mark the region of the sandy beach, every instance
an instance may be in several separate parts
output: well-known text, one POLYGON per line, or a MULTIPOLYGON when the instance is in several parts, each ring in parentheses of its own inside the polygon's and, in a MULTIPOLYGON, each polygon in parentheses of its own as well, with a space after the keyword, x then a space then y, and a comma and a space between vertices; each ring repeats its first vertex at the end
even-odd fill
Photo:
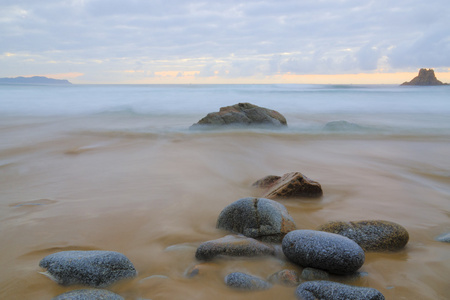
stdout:
POLYGON ((206 264, 201 275, 187 279, 186 272, 198 263, 193 255, 200 242, 222 237, 227 233, 215 228, 217 216, 225 206, 241 198, 259 195, 250 185, 261 177, 299 171, 322 184, 324 196, 315 200, 281 200, 300 229, 312 229, 331 220, 352 221, 378 219, 393 221, 405 227, 411 236, 405 249, 394 253, 368 253, 361 271, 369 273, 351 284, 376 288, 388 299, 445 299, 450 291, 447 278, 450 267, 448 244, 435 241, 436 236, 449 230, 450 165, 448 158, 450 143, 445 135, 388 136, 382 135, 316 135, 266 131, 176 132, 147 132, 110 130, 115 124, 140 125, 149 121, 144 117, 115 116, 88 117, 45 117, 1 118, 0 127, 3 142, 0 147, 1 221, 0 293, 1 299, 47 299, 76 288, 59 286, 41 274, 38 262, 47 255, 61 250, 111 250, 120 252, 129 257, 138 271, 137 278, 120 282, 108 288, 128 299, 230 299, 295 299, 293 288, 277 286, 267 291, 251 293, 234 291, 224 286, 223 277, 230 272, 243 271, 265 278, 277 271, 289 267, 301 271, 299 267, 274 258, 219 260, 206 264))

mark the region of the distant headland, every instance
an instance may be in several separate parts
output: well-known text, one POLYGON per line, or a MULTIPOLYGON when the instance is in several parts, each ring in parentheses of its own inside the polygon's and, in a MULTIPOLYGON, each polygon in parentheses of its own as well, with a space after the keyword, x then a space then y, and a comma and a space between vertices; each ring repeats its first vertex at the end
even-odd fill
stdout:
POLYGON ((417 86, 429 86, 444 85, 448 85, 448 83, 444 83, 438 80, 436 77, 433 69, 427 69, 423 68, 419 70, 419 74, 409 82, 405 82, 400 85, 404 86, 408 85, 417 86))
POLYGON ((68 80, 56 79, 49 78, 42 76, 25 77, 19 76, 21 77, 9 78, 0 78, 0 84, 21 84, 42 85, 69 85, 71 84, 68 80))

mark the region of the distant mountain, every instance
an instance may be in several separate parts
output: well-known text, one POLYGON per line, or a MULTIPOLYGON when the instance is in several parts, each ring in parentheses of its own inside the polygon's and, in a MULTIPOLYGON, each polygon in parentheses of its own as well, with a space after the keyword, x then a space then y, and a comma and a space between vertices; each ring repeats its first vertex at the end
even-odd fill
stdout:
POLYGON ((54 79, 41 76, 36 76, 32 77, 26 77, 4 78, 0 78, 0 84, 22 84, 41 85, 70 85, 71 83, 67 80, 54 79))

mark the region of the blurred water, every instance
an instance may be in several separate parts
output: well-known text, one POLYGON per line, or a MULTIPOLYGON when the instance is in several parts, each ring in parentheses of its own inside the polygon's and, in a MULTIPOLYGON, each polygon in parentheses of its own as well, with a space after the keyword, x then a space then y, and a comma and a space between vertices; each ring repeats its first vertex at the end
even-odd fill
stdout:
POLYGON ((75 287, 60 286, 40 274, 39 261, 46 255, 63 250, 113 250, 126 254, 139 271, 138 278, 121 282, 107 288, 129 299, 240 299, 244 300, 295 299, 294 288, 276 286, 265 292, 244 293, 226 288, 223 278, 230 272, 241 271, 265 278, 286 267, 302 272, 300 267, 275 258, 219 260, 203 265, 199 277, 186 278, 185 273, 197 264, 194 250, 202 242, 228 234, 215 228, 217 216, 225 206, 243 197, 260 195, 250 184, 263 177, 297 171, 322 184, 324 197, 314 200, 295 199, 282 201, 300 229, 314 229, 326 222, 336 220, 350 221, 381 219, 398 223, 408 230, 411 238, 406 248, 394 253, 368 253, 361 271, 369 274, 348 284, 377 288, 389 299, 446 299, 449 294, 448 277, 450 267, 448 244, 436 242, 433 237, 449 231, 450 191, 450 87, 419 87, 331 85, 75 85, 69 86, 0 86, 0 295, 0 299, 50 299, 75 287), (207 113, 239 102, 249 102, 276 110, 286 116, 289 125, 287 130, 236 130, 195 132, 187 129, 207 113), (356 130, 331 131, 324 129, 326 122, 344 120, 360 125, 356 130))

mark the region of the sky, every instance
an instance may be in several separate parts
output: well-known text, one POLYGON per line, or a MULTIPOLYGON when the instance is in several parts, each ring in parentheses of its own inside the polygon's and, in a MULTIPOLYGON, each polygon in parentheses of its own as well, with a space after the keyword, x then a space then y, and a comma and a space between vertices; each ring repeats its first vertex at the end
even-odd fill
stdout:
POLYGON ((420 68, 433 68, 439 80, 450 83, 450 4, 448 0, 275 0, 271 1, 259 0, 214 0, 200 1, 178 0, 0 0, 0 77, 33 76, 37 75, 69 80, 73 83, 95 84, 99 83, 126 84, 151 83, 373 83, 399 84, 416 76, 420 68))

